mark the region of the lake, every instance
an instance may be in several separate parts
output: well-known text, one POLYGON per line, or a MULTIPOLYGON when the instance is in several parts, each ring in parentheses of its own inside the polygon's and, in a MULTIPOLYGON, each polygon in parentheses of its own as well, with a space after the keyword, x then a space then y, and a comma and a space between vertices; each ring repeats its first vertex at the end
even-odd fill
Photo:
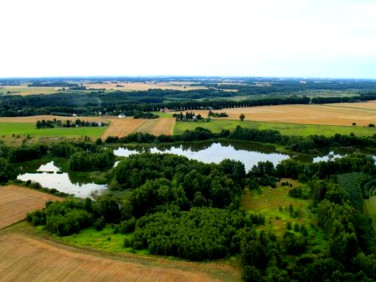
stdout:
POLYGON ((87 197, 91 197, 96 194, 99 194, 107 189, 107 185, 101 185, 93 183, 73 183, 68 174, 69 173, 61 173, 59 167, 56 166, 53 161, 42 165, 38 168, 37 173, 26 173, 18 175, 17 179, 24 181, 28 181, 39 182, 42 186, 50 189, 54 188, 59 191, 64 193, 73 194, 77 197, 85 198, 87 197))
POLYGON ((125 157, 143 152, 158 153, 169 153, 187 157, 187 158, 200 161, 206 163, 218 163, 225 159, 229 159, 239 161, 244 164, 246 171, 250 170, 252 166, 257 164, 258 162, 263 161, 261 162, 269 161, 276 165, 283 160, 290 158, 289 156, 284 154, 273 152, 275 150, 267 150, 271 148, 265 146, 261 149, 260 146, 254 147, 252 151, 248 144, 225 144, 216 142, 206 144, 182 145, 163 147, 142 148, 134 149, 120 147, 114 151, 114 155, 125 157), (240 147, 243 145, 244 148, 240 147))

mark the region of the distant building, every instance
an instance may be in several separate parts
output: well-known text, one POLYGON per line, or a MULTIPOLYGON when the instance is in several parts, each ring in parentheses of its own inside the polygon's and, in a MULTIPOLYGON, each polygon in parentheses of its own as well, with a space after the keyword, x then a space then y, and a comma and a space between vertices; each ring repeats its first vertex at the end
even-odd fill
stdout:
POLYGON ((169 109, 166 107, 162 109, 160 109, 160 112, 166 112, 164 113, 170 112, 170 109, 169 109))
POLYGON ((126 117, 124 114, 119 114, 118 117, 120 119, 122 119, 126 117))

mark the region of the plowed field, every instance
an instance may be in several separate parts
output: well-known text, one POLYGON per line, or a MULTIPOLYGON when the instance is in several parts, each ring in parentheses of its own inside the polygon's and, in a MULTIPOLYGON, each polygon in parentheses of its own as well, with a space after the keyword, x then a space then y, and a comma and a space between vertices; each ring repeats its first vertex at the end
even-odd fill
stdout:
POLYGON ((15 223, 25 218, 26 214, 34 210, 39 209, 44 207, 46 202, 50 200, 54 201, 61 200, 61 198, 29 189, 13 185, 0 187, 0 229, 15 223))

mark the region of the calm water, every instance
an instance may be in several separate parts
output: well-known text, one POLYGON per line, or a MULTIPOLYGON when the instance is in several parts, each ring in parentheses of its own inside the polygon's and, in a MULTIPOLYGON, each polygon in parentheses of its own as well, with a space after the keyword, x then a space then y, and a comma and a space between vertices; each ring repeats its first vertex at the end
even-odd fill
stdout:
POLYGON ((230 159, 242 162, 245 166, 246 171, 250 170, 256 164, 261 161, 270 161, 275 165, 276 165, 283 160, 289 158, 288 155, 272 152, 263 152, 244 148, 242 149, 231 144, 211 143, 199 147, 193 146, 185 146, 181 145, 163 148, 156 148, 156 147, 144 149, 139 149, 119 148, 113 151, 116 156, 121 156, 125 157, 133 154, 137 154, 141 152, 148 151, 152 153, 169 153, 187 157, 187 158, 197 160, 206 163, 218 163, 225 159, 230 159))
POLYGON ((77 197, 81 197, 83 198, 90 197, 94 194, 99 194, 107 189, 107 185, 100 185, 93 183, 86 183, 82 184, 78 183, 73 183, 69 177, 68 173, 57 173, 61 170, 52 162, 48 163, 40 166, 37 171, 41 173, 30 173, 20 174, 17 179, 25 181, 31 180, 32 181, 39 182, 42 186, 50 189, 54 188, 61 192, 73 194, 77 197))

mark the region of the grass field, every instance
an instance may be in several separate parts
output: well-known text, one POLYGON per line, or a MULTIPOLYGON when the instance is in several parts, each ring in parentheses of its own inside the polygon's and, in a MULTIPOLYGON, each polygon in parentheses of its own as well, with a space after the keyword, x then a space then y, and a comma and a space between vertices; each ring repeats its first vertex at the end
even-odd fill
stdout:
POLYGON ((295 223, 306 226, 309 236, 309 245, 312 247, 324 249, 327 247, 327 243, 324 238, 325 237, 322 231, 316 227, 316 220, 314 215, 309 211, 310 200, 292 198, 288 196, 289 187, 285 186, 281 186, 281 183, 287 181, 294 187, 300 186, 300 183, 291 179, 281 179, 276 188, 266 187, 261 187, 258 191, 254 190, 252 191, 246 190, 241 200, 241 209, 245 210, 248 213, 259 213, 264 215, 267 223, 258 227, 259 230, 271 231, 281 238, 287 229, 287 222, 290 222, 293 227, 295 223), (297 216, 292 218, 288 208, 291 204, 297 216))
POLYGON ((366 199, 364 200, 364 204, 365 212, 372 218, 372 222, 374 230, 376 231, 376 196, 373 196, 368 199, 366 199))
POLYGON ((91 127, 69 128, 56 128, 36 129, 35 123, 17 122, 19 123, 11 122, 0 122, 0 138, 4 136, 5 137, 11 135, 19 136, 24 137, 28 135, 32 137, 61 137, 76 138, 86 136, 94 138, 98 138, 103 134, 107 127, 91 127))
POLYGON ((19 221, 24 219, 27 213, 37 209, 43 208, 46 202, 50 200, 54 201, 61 200, 61 198, 29 189, 13 185, 8 186, 0 186, 0 229, 15 223, 19 221))
POLYGON ((214 132, 219 132, 223 129, 234 130, 239 125, 244 127, 263 130, 270 129, 279 131, 284 135, 298 135, 302 136, 317 135, 332 136, 337 133, 346 135, 353 133, 357 136, 371 136, 376 134, 376 128, 372 128, 359 126, 344 126, 322 125, 296 124, 292 123, 269 122, 251 121, 246 121, 222 119, 213 119, 209 122, 177 122, 174 127, 173 133, 178 135, 183 133, 186 130, 192 130, 198 127, 206 128, 214 132))
POLYGON ((59 92, 59 88, 51 87, 27 87, 27 85, 21 85, 19 86, 2 86, 0 89, 0 94, 4 93, 10 95, 8 94, 15 95, 25 95, 44 94, 50 94, 57 93, 59 92))

